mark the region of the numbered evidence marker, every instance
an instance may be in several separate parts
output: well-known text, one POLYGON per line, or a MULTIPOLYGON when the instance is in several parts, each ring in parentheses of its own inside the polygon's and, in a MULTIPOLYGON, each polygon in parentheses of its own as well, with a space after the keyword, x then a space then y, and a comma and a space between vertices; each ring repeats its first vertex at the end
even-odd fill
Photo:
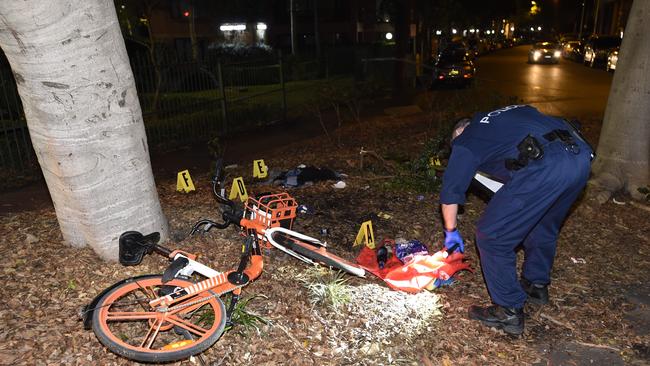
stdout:
POLYGON ((253 163, 253 177, 256 178, 266 178, 268 174, 268 168, 265 164, 263 159, 258 159, 260 160, 254 160, 253 163))
POLYGON ((177 176, 177 191, 182 191, 186 193, 190 192, 191 191, 195 191, 195 188, 191 178, 188 170, 184 170, 184 171, 179 172, 177 176))
POLYGON ((229 199, 233 199, 239 197, 239 198, 242 202, 246 201, 248 197, 246 189, 242 177, 238 177, 233 180, 233 181, 229 196, 229 199))
POLYGON ((434 167, 439 167, 442 165, 439 158, 436 155, 435 157, 431 157, 429 162, 429 166, 434 167))
POLYGON ((353 246, 364 244, 370 249, 375 249, 375 243, 373 230, 371 221, 365 221, 362 225, 357 235, 353 246))

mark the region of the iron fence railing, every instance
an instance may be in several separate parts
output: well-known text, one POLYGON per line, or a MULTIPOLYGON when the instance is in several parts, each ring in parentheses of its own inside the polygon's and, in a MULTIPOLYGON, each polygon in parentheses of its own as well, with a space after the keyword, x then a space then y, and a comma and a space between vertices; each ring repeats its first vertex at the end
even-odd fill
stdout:
MULTIPOLYGON (((213 137, 240 132, 286 119, 288 112, 301 107, 286 97, 297 89, 293 84, 300 84, 300 88, 309 88, 305 81, 325 80, 330 76, 325 57, 319 60, 300 60, 279 55, 271 57, 234 63, 223 63, 218 60, 202 62, 183 62, 156 64, 146 55, 131 56, 131 64, 140 101, 149 144, 152 150, 163 149, 167 150, 180 145, 208 140, 213 137)), ((7 176, 38 174, 38 168, 13 75, 8 67, 1 67, 0 72, 0 168, 7 176)), ((337 65, 335 71, 339 74, 352 71, 337 65)))

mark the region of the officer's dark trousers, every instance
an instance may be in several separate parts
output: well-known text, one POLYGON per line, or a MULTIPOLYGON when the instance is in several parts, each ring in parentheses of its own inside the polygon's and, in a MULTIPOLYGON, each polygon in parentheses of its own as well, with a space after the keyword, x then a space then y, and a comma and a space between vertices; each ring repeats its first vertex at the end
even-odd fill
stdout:
POLYGON ((515 249, 523 243, 525 257, 521 275, 533 283, 544 284, 550 283, 550 274, 556 250, 556 242, 561 225, 571 206, 584 187, 588 178, 590 168, 589 149, 582 145, 579 154, 568 151, 559 140, 544 145, 544 155, 542 159, 529 162, 527 166, 515 172, 511 180, 504 185, 492 198, 477 225, 477 241, 484 278, 493 301, 500 306, 522 308, 527 297, 521 286, 517 274, 515 249))

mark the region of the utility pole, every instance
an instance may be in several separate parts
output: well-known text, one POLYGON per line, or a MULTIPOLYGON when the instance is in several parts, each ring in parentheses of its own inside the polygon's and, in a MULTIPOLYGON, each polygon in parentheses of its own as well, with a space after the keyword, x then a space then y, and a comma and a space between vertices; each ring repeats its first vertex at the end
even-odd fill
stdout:
POLYGON ((321 53, 321 48, 319 36, 319 28, 318 7, 318 0, 313 0, 314 14, 314 39, 316 50, 316 54, 318 59, 320 59, 321 53))
POLYGON ((198 44, 196 36, 195 25, 195 18, 194 7, 192 6, 189 11, 190 12, 189 17, 189 29, 191 42, 192 56, 194 62, 198 61, 199 55, 198 44))
POLYGON ((291 48, 291 54, 294 55, 296 54, 295 27, 295 21, 294 0, 290 0, 290 26, 291 48))
POLYGON ((578 37, 581 41, 582 39, 583 27, 584 23, 585 9, 585 0, 582 0, 582 8, 580 22, 579 37, 578 37))
POLYGON ((600 0, 595 0, 594 22, 593 33, 594 34, 598 33, 597 32, 597 27, 599 15, 599 8, 600 0))

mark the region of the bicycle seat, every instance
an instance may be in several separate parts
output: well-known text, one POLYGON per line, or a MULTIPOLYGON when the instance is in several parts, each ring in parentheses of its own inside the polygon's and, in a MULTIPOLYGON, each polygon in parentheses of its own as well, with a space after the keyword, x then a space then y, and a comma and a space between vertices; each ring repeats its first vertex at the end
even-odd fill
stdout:
POLYGON ((151 253, 155 244, 157 244, 160 239, 160 232, 154 232, 145 236, 139 232, 135 231, 127 231, 120 235, 119 242, 119 262, 125 266, 131 266, 138 265, 142 260, 145 254, 151 253))

